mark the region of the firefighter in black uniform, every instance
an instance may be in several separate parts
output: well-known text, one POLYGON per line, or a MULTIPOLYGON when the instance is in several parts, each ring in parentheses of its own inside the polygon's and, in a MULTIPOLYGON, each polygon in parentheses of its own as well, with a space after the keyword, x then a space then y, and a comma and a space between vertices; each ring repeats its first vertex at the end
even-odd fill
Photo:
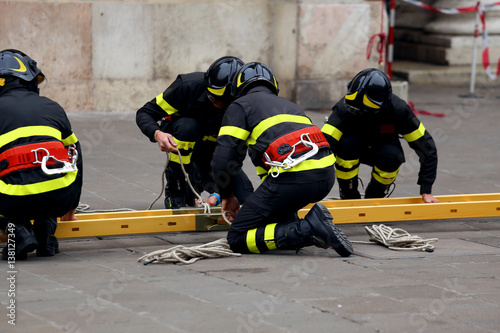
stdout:
POLYGON ((241 253, 260 253, 277 248, 298 250, 303 247, 313 245, 323 248, 333 248, 342 256, 349 256, 352 252, 352 246, 340 229, 333 224, 331 215, 326 207, 317 202, 303 219, 298 218, 297 211, 308 204, 321 200, 328 194, 335 182, 334 169, 335 158, 329 148, 326 140, 318 127, 312 125, 311 121, 297 105, 277 95, 279 91, 277 80, 271 70, 264 64, 253 62, 243 66, 233 78, 232 93, 237 98, 227 109, 217 141, 217 146, 211 163, 214 176, 220 187, 223 213, 230 212, 236 215, 227 236, 228 243, 233 251, 241 253), (240 204, 232 191, 232 184, 241 167, 247 151, 263 182, 247 199, 240 209, 240 204))
MULTIPOLYGON (((160 150, 169 153, 169 163, 166 171, 165 208, 177 208, 195 205, 195 196, 186 184, 186 180, 180 164, 182 162, 193 186, 199 194, 205 190, 210 194, 206 202, 212 206, 220 203, 219 191, 211 176, 210 164, 222 118, 225 110, 232 100, 230 89, 231 78, 244 63, 236 57, 226 56, 216 60, 205 73, 199 72, 178 75, 175 81, 162 93, 138 110, 136 116, 136 122, 143 133, 153 142, 158 142, 160 150), (183 156, 181 162, 178 152, 183 156)), ((235 190, 239 199, 243 201, 253 190, 252 184, 245 173, 241 172, 235 185, 235 190)))
POLYGON ((431 193, 436 176, 437 164, 437 150, 433 139, 408 105, 397 96, 392 93, 392 87, 389 79, 382 71, 370 68, 359 72, 348 85, 348 92, 334 107, 322 130, 336 156, 336 176, 338 180, 341 199, 357 199, 362 198, 358 189, 358 176, 360 163, 366 164, 372 167, 371 179, 364 193, 364 198, 381 198, 387 196, 390 186, 395 182, 400 166, 406 161, 400 141, 400 135, 406 140, 419 157, 420 167, 418 182, 423 201, 427 203, 439 202, 431 193))
POLYGON ((67 220, 76 219, 75 211, 80 199, 82 183, 82 157, 79 143, 75 135, 65 112, 59 104, 47 98, 40 96, 38 86, 46 77, 37 67, 37 63, 21 51, 11 49, 0 52, 0 228, 5 231, 8 237, 8 242, 2 253, 2 259, 7 260, 14 257, 18 260, 26 259, 28 253, 36 250, 37 256, 52 256, 59 252, 57 239, 54 235, 57 225, 57 217, 67 220))

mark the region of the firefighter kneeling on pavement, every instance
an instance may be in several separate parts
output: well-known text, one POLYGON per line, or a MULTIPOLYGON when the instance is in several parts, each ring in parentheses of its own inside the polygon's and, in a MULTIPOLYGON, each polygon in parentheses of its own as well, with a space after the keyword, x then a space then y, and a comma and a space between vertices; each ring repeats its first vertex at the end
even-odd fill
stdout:
POLYGON ((352 245, 342 231, 333 224, 331 215, 326 207, 320 203, 316 203, 302 220, 298 217, 297 212, 307 205, 321 200, 328 194, 335 182, 334 169, 335 158, 319 128, 313 125, 311 121, 297 105, 277 95, 279 91, 277 80, 272 71, 263 63, 254 62, 243 65, 235 75, 231 86, 233 95, 236 99, 226 110, 211 163, 214 176, 219 186, 222 200, 222 211, 232 223, 227 238, 232 251, 242 253, 261 253, 273 249, 298 250, 304 247, 314 245, 323 249, 332 248, 340 255, 346 257, 353 253, 352 245), (263 181, 254 193, 250 194, 241 208, 238 200, 232 192, 233 184, 246 156, 247 151, 260 176, 263 181), (236 217, 227 216, 226 212, 231 212, 236 217))
POLYGON ((420 169, 417 182, 420 186, 420 193, 425 203, 435 203, 440 202, 431 194, 436 175, 438 159, 436 146, 433 138, 416 116, 408 104, 393 93, 390 80, 383 72, 377 69, 369 68, 359 72, 348 85, 348 92, 341 100, 336 103, 322 130, 336 156, 336 174, 339 184, 340 199, 360 199, 361 195, 358 189, 358 176, 360 164, 365 164, 372 167, 371 178, 364 192, 364 198, 382 198, 390 195, 389 188, 395 182, 400 166, 406 161, 400 141, 400 136, 404 138, 419 157, 420 169))
POLYGON ((55 234, 58 216, 63 220, 76 220, 75 211, 80 199, 82 183, 82 158, 80 146, 65 112, 59 104, 45 97, 39 96, 39 84, 45 80, 44 74, 39 70, 35 61, 21 51, 11 49, 0 51, 0 228, 6 232, 9 240, 2 253, 2 260, 25 260, 29 252, 35 251, 39 257, 53 256, 60 251, 55 234))

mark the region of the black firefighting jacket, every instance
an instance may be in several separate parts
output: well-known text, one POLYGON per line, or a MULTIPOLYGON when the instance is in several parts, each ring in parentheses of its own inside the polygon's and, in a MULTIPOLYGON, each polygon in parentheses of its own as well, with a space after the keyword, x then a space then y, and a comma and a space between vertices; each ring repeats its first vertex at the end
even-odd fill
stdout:
POLYGON ((185 74, 180 74, 172 84, 162 93, 139 109, 136 114, 136 123, 143 133, 154 143, 154 135, 155 131, 160 129, 159 121, 163 120, 162 124, 166 127, 167 123, 174 121, 181 117, 192 118, 200 121, 203 125, 203 135, 216 137, 220 127, 224 111, 219 109, 215 108, 208 98, 206 92, 206 87, 204 79, 204 73, 200 72, 185 74))
MULTIPOLYGON (((228 198, 231 194, 231 184, 235 171, 240 169, 245 158, 247 151, 261 179, 267 179, 270 168, 263 162, 263 154, 271 143, 284 135, 303 128, 313 126, 311 121, 297 105, 272 93, 267 87, 258 86, 249 90, 246 95, 235 100, 227 109, 223 120, 212 162, 212 168, 216 181, 221 189, 221 198, 228 198)), ((280 173, 275 180, 284 183, 305 183, 329 178, 335 162, 334 156, 326 146, 315 155, 290 169, 284 170, 280 168, 280 173)))
POLYGON ((417 183, 421 186, 420 193, 426 193, 431 194, 432 186, 436 178, 437 164, 438 160, 436 146, 434 141, 430 134, 416 116, 407 103, 395 95, 393 95, 389 106, 381 110, 375 115, 357 116, 349 112, 345 106, 343 99, 334 106, 331 114, 322 128, 322 131, 329 142, 334 154, 339 141, 343 135, 353 135, 357 136, 365 141, 367 145, 372 145, 378 142, 393 141, 399 142, 400 135, 406 140, 411 148, 415 151, 419 158, 420 164, 420 169, 417 183))
MULTIPOLYGON (((28 90, 23 86, 14 81, 3 87, 0 91, 0 154, 11 148, 29 144, 58 140, 62 142, 65 147, 75 143, 78 154, 77 171, 62 174, 48 175, 39 167, 30 168, 9 173, 0 179, 0 197, 4 195, 11 196, 24 196, 40 194, 66 188, 75 184, 78 191, 77 199, 73 205, 72 210, 78 206, 82 183, 82 152, 77 138, 73 131, 66 114, 62 107, 57 103, 28 90)), ((0 161, 0 168, 6 169, 6 165, 0 161)))

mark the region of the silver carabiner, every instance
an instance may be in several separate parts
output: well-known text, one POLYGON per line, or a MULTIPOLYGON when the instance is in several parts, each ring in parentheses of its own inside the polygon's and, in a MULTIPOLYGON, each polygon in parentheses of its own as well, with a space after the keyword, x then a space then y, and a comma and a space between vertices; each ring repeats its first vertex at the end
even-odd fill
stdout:
POLYGON ((51 175, 72 172, 77 170, 77 166, 76 164, 78 156, 78 152, 75 145, 71 144, 68 148, 68 155, 71 161, 72 162, 68 162, 59 160, 50 154, 48 150, 44 148, 38 148, 31 151, 35 153, 35 159, 34 164, 40 163, 42 169, 47 175, 51 175), (59 163, 63 164, 63 166, 59 168, 53 168, 49 169, 46 165, 49 159, 50 158, 54 160, 59 163), (47 155, 43 156, 41 161, 38 160, 38 151, 40 150, 44 151, 47 155))
POLYGON ((271 176, 275 178, 279 176, 279 168, 285 170, 289 169, 315 155, 319 150, 318 146, 313 142, 309 139, 309 133, 305 133, 301 135, 300 140, 292 146, 292 150, 282 162, 272 161, 267 153, 263 153, 266 160, 265 164, 269 165, 271 167, 270 170, 271 176), (301 143, 307 147, 311 148, 311 149, 298 158, 291 158, 295 152, 296 146, 301 143))

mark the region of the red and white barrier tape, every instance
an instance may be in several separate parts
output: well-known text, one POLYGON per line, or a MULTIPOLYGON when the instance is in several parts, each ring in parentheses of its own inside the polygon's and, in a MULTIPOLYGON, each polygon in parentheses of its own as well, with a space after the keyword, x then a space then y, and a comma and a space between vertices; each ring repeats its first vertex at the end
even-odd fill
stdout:
MULTIPOLYGON (((441 13, 448 14, 456 14, 470 12, 478 12, 482 23, 483 37, 483 41, 482 46, 483 50, 482 53, 483 67, 486 73, 490 78, 491 80, 495 80, 499 76, 500 72, 500 56, 497 65, 497 70, 495 74, 493 74, 491 68, 489 58, 489 48, 488 35, 486 27, 485 11, 486 11, 500 4, 500 2, 496 2, 489 4, 485 5, 481 5, 479 1, 478 1, 476 6, 463 7, 459 8, 448 9, 436 8, 418 1, 414 0, 403 0, 403 1, 425 9, 441 13)), ((476 33, 474 37, 477 37, 476 33)))
POLYGON ((413 102, 409 101, 407 103, 408 105, 414 113, 416 115, 420 114, 425 115, 427 115, 437 117, 444 117, 447 115, 443 113, 433 113, 426 110, 417 110, 415 107, 413 102))

